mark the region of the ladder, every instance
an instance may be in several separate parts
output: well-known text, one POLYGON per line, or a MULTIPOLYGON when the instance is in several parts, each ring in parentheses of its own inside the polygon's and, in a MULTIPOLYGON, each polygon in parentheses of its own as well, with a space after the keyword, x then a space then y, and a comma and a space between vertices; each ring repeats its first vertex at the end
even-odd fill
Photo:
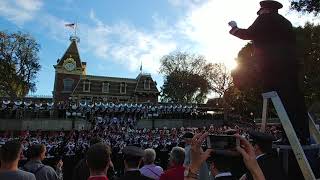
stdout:
MULTIPOLYGON (((317 179, 315 177, 308 161, 301 145, 290 121, 286 111, 279 96, 278 96, 277 92, 273 91, 265 93, 262 94, 263 98, 263 108, 262 117, 261 132, 265 132, 266 125, 267 121, 267 115, 268 99, 272 99, 271 100, 275 108, 282 125, 291 146, 294 154, 298 163, 305 180, 313 180, 317 179)), ((308 112, 309 118, 309 125, 310 133, 318 144, 320 144, 320 134, 315 125, 312 115, 308 112)))

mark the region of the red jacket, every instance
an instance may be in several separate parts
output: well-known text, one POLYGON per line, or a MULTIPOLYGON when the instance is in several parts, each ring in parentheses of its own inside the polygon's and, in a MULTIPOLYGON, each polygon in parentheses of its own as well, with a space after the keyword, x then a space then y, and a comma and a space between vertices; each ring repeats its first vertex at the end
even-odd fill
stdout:
POLYGON ((185 168, 181 165, 182 166, 175 166, 167 170, 160 176, 160 180, 184 180, 184 172, 185 168))

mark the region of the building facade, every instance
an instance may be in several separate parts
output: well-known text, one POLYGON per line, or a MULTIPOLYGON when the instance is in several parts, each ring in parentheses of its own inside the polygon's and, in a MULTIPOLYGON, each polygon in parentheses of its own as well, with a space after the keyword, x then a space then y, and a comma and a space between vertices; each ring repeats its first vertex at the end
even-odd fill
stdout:
POLYGON ((88 101, 99 101, 119 103, 157 103, 159 93, 156 82, 152 79, 151 74, 141 73, 135 78, 131 78, 111 77, 103 76, 87 75, 86 70, 86 62, 82 61, 77 47, 78 39, 77 37, 70 37, 71 42, 65 53, 63 54, 62 58, 57 60, 57 64, 54 65, 55 71, 55 78, 53 94, 54 103, 70 101, 70 100, 77 101, 85 100, 88 101))

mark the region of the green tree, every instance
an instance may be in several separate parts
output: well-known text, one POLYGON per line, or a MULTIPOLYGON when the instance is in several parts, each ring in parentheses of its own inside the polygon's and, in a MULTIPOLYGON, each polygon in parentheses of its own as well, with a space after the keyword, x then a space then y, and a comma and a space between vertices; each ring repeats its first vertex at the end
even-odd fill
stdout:
POLYGON ((250 117, 250 113, 253 113, 255 115, 260 114, 262 106, 261 87, 259 83, 256 78, 257 75, 256 70, 256 66, 255 62, 252 57, 254 51, 252 42, 247 44, 239 51, 237 59, 237 68, 232 71, 231 75, 233 79, 233 83, 234 85, 229 88, 225 93, 224 98, 227 104, 233 109, 233 113, 237 114, 243 117, 250 117))
POLYGON ((8 96, 12 98, 23 97, 28 94, 29 91, 35 91, 36 89, 35 79, 37 73, 40 69, 39 59, 38 55, 39 49, 39 45, 30 35, 19 32, 15 33, 7 33, 0 30, 0 94, 4 96, 8 96))
POLYGON ((308 23, 303 27, 299 27, 295 29, 297 37, 297 56, 302 65, 301 78, 301 85, 303 86, 306 100, 309 105, 314 102, 320 101, 320 78, 319 74, 320 70, 320 25, 316 25, 308 23))
POLYGON ((226 120, 228 119, 228 115, 231 107, 229 105, 225 100, 225 96, 224 95, 228 89, 232 84, 232 78, 230 72, 225 65, 226 64, 221 63, 217 63, 211 64, 211 63, 206 66, 206 67, 205 71, 208 72, 208 76, 207 76, 210 87, 210 90, 219 96, 218 99, 218 104, 220 104, 220 107, 223 107, 224 113, 224 119, 226 120))
POLYGON ((291 0, 291 8, 298 11, 298 12, 302 12, 313 13, 317 16, 320 11, 320 1, 318 0, 291 0))
POLYGON ((161 64, 160 71, 164 76, 164 84, 161 88, 161 101, 165 102, 186 103, 203 103, 204 100, 209 91, 209 84, 207 79, 208 73, 205 71, 207 68, 206 60, 203 56, 181 52, 174 52, 161 58, 161 64))
POLYGON ((210 88, 214 93, 218 94, 219 98, 222 98, 227 89, 232 85, 232 80, 231 73, 223 63, 217 63, 211 64, 211 63, 207 65, 205 70, 208 74, 207 76, 209 84, 210 84, 210 88))
POLYGON ((237 59, 237 68, 233 70, 231 74, 233 79, 233 82, 238 89, 241 90, 247 90, 253 87, 255 87, 259 86, 259 84, 257 78, 257 64, 256 66, 257 61, 255 61, 252 57, 254 50, 253 45, 251 42, 247 44, 239 51, 237 59))

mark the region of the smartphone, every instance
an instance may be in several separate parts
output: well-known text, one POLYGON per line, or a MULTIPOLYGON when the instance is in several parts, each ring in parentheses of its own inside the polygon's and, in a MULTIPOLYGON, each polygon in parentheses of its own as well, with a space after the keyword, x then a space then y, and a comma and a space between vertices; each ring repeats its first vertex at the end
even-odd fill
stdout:
POLYGON ((207 148, 211 149, 222 150, 230 150, 235 149, 235 147, 240 145, 240 141, 236 137, 229 135, 209 135, 207 138, 207 148))

